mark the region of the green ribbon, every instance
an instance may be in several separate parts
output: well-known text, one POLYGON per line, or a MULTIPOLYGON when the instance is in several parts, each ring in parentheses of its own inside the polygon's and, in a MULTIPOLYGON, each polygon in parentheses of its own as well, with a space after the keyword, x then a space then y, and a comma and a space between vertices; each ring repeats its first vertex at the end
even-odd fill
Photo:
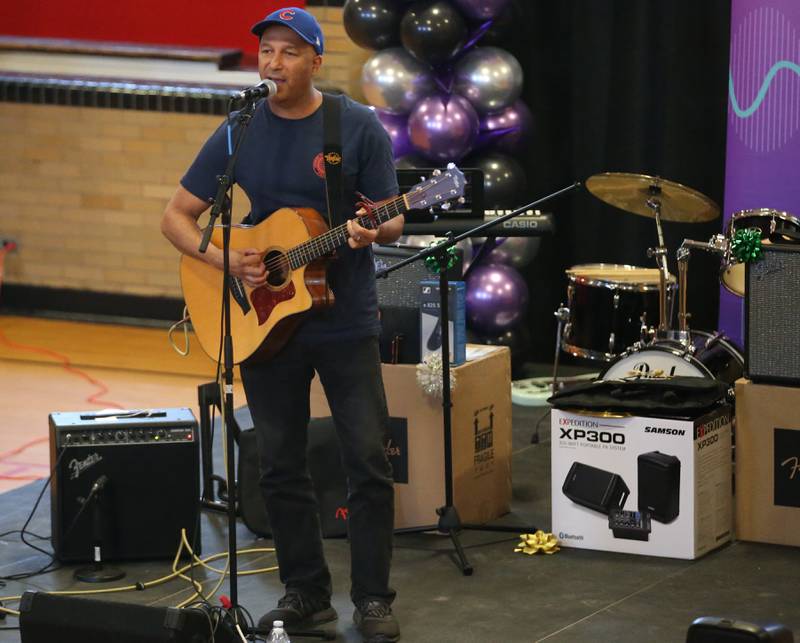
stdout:
MULTIPOLYGON (((435 253, 425 257, 425 264, 428 270, 433 274, 438 275, 441 271, 439 260, 435 253)), ((453 267, 456 263, 458 259, 457 249, 455 245, 453 245, 446 249, 447 257, 447 270, 453 267)), ((432 242, 429 247, 434 247, 448 241, 446 240, 436 242, 432 242)))
POLYGON ((742 263, 751 263, 758 260, 762 257, 763 253, 761 245, 761 230, 757 228, 738 229, 735 233, 731 243, 731 250, 736 259, 742 263))

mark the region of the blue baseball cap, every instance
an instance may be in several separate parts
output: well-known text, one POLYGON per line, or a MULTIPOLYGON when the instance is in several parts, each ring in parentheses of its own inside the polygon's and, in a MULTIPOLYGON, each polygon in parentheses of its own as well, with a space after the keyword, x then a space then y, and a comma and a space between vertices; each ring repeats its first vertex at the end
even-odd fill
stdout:
POLYGON ((255 24, 251 29, 252 34, 260 37, 265 28, 271 24, 278 24, 288 27, 298 34, 302 39, 310 44, 320 56, 323 52, 323 36, 321 28, 315 17, 303 9, 295 7, 287 7, 275 11, 266 16, 263 20, 255 24))

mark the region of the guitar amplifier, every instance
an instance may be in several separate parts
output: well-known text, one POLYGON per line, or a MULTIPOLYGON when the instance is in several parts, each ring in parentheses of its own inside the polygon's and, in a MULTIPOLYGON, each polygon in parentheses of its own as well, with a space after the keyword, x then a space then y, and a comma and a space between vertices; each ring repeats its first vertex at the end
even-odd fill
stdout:
POLYGON ((745 305, 745 374, 751 381, 789 385, 800 385, 800 273, 800 245, 764 244, 762 260, 746 264, 745 305))
POLYGON ((181 529, 185 528, 196 552, 200 552, 199 513, 199 456, 196 419, 188 408, 74 412, 56 412, 49 415, 50 461, 53 476, 51 486, 51 514, 52 544, 56 557, 63 562, 93 561, 93 545, 100 538, 103 560, 157 559, 174 557, 179 546, 181 529), (103 491, 91 500, 90 494, 95 484, 103 480, 103 491), (88 502, 100 502, 96 508, 87 506, 88 502))

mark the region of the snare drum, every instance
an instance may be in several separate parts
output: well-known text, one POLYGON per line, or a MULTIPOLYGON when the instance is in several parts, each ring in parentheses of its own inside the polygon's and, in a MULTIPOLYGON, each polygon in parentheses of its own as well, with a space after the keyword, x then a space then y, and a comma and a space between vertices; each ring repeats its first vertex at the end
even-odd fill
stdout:
MULTIPOLYGON (((765 208, 759 209, 746 210, 734 213, 729 224, 727 235, 729 242, 733 241, 735 233, 739 230, 751 228, 757 228, 761 230, 762 243, 800 243, 800 219, 788 213, 765 208)), ((745 289, 745 264, 737 262, 734 257, 726 255, 721 272, 721 281, 724 287, 732 293, 738 296, 743 296, 745 289)))
POLYGON ((599 378, 603 380, 621 379, 633 377, 687 376, 717 379, 731 385, 743 375, 743 358, 741 352, 730 342, 721 336, 703 331, 691 330, 692 349, 688 350, 682 343, 670 340, 659 341, 645 347, 628 351, 606 369, 599 378))
MULTIPOLYGON (((599 360, 610 361, 642 339, 642 331, 649 326, 657 326, 659 319, 659 270, 626 265, 597 263, 577 265, 567 270, 569 319, 565 325, 562 337, 562 349, 575 356, 599 360)), ((676 286, 674 276, 670 275, 667 285, 667 311, 669 316, 676 286)))

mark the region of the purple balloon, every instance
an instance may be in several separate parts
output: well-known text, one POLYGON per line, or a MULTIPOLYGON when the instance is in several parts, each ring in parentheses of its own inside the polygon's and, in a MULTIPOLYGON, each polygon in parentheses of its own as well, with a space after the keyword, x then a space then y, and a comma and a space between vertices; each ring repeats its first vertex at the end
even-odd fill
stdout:
POLYGON ((499 334, 516 325, 522 318, 526 310, 529 296, 527 284, 519 272, 510 266, 499 264, 472 266, 466 281, 466 310, 469 327, 480 333, 499 334))
POLYGON ((480 120, 480 130, 475 149, 490 148, 512 154, 521 151, 530 142, 533 123, 533 117, 531 111, 522 100, 516 100, 513 104, 498 112, 485 115, 480 120))
POLYGON ((430 160, 439 162, 458 161, 472 149, 478 135, 479 117, 467 99, 457 95, 434 95, 422 99, 412 111, 408 119, 408 129, 412 146, 421 154, 430 160))
POLYGON ((509 4, 510 0, 453 0, 454 4, 460 9, 471 19, 480 20, 485 20, 493 18, 502 12, 505 7, 509 4))
POLYGON ((405 115, 398 115, 378 108, 374 108, 377 117, 390 137, 392 144, 394 159, 409 154, 413 149, 410 142, 408 132, 408 117, 405 115))

